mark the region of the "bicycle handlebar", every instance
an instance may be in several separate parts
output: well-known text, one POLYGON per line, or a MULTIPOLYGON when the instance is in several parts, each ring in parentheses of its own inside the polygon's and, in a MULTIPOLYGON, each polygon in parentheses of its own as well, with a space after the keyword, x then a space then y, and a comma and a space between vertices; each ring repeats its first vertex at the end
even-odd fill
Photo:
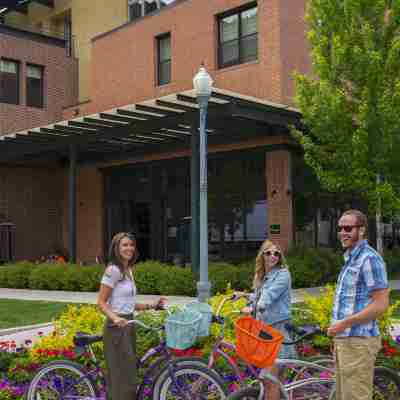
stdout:
POLYGON ((293 332, 297 335, 300 335, 295 340, 291 341, 283 341, 282 344, 287 345, 293 345, 298 343, 302 341, 306 338, 314 336, 318 334, 322 334, 323 332, 321 329, 315 326, 309 326, 297 327, 289 323, 288 322, 285 326, 287 330, 293 332))

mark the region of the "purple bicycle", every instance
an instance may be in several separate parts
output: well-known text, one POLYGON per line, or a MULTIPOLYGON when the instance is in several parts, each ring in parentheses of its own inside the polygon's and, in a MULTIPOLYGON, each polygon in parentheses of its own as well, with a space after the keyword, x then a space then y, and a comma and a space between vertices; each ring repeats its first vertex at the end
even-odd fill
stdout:
MULTIPOLYGON (((206 365, 202 358, 189 357, 175 358, 172 352, 167 346, 162 334, 164 327, 151 327, 138 320, 132 320, 128 322, 159 333, 160 343, 155 347, 150 349, 138 362, 138 369, 144 369, 143 380, 138 387, 136 399, 140 400, 144 399, 163 400, 182 399, 187 400, 200 399, 226 399, 226 390, 220 376, 206 365)), ((91 344, 102 340, 102 336, 93 336, 81 333, 75 336, 74 343, 77 348, 89 353, 93 367, 87 368, 80 364, 66 360, 50 362, 39 370, 32 380, 26 394, 26 400, 106 400, 104 375, 92 349, 91 344)))

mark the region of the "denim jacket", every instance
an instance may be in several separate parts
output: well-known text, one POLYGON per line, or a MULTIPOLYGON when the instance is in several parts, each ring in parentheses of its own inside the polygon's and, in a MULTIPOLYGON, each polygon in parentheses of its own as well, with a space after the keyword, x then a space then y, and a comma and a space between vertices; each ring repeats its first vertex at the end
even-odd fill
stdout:
POLYGON ((291 278, 289 270, 280 266, 276 266, 266 274, 262 285, 250 298, 253 307, 256 307, 256 318, 268 324, 272 325, 291 318, 291 278))

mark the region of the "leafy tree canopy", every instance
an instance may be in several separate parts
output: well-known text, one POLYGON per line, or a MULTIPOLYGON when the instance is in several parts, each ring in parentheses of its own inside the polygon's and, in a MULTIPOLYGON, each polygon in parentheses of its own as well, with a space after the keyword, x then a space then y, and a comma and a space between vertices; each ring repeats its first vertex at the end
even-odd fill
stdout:
POLYGON ((295 101, 303 115, 306 130, 302 132, 293 128, 293 132, 304 148, 306 162, 313 168, 321 182, 327 189, 334 192, 357 191, 367 199, 373 210, 379 197, 386 212, 400 209, 400 16, 400 0, 309 0, 306 17, 309 28, 308 35, 314 72, 309 76, 296 74, 296 92, 295 101), (379 185, 376 180, 378 174, 384 178, 379 185))

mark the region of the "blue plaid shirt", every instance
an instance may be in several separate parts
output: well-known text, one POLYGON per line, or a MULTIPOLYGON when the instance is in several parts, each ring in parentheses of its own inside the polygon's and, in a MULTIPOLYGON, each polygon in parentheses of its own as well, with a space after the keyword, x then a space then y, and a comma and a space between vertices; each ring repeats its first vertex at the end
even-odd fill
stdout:
MULTIPOLYGON (((385 264, 381 256, 364 240, 351 251, 347 251, 344 255, 345 262, 338 279, 334 303, 332 323, 337 322, 361 311, 369 305, 372 301, 371 295, 373 291, 388 288, 388 282, 385 264)), ((357 336, 379 336, 379 329, 376 319, 360 325, 354 325, 343 332, 337 335, 338 337, 357 336)))

